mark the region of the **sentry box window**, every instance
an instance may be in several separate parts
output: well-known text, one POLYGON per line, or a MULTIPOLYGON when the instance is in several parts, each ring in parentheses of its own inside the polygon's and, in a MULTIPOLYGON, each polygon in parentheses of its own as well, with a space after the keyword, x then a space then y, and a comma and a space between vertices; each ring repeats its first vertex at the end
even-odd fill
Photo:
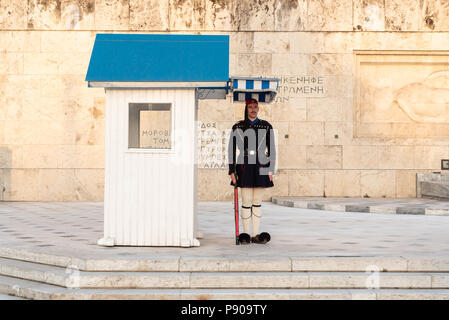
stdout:
POLYGON ((171 135, 172 137, 172 105, 169 103, 129 103, 129 132, 128 147, 136 149, 147 149, 170 150, 172 147, 171 135))

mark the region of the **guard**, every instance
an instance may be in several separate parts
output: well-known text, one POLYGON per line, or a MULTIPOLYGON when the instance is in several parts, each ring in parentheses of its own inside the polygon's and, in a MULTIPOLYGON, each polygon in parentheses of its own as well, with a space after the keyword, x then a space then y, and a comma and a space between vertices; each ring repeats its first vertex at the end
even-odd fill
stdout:
POLYGON ((273 175, 275 166, 276 156, 274 133, 272 125, 267 121, 258 118, 259 107, 257 99, 247 99, 245 105, 245 119, 240 121, 233 125, 228 147, 229 171, 231 178, 231 185, 236 186, 241 188, 242 196, 242 204, 241 215, 244 232, 239 235, 239 241, 243 244, 253 243, 264 244, 270 241, 271 237, 269 233, 265 232, 259 233, 260 220, 262 215, 261 207, 263 195, 265 188, 273 187, 273 175), (251 221, 252 223, 252 237, 249 237, 251 221))

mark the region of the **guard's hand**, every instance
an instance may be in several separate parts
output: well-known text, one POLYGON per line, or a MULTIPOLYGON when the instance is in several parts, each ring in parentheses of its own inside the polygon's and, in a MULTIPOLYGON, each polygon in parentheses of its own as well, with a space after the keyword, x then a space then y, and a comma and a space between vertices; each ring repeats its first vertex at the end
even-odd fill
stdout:
POLYGON ((236 181, 236 177, 234 173, 231 173, 231 177, 233 185, 236 185, 237 179, 236 181))
POLYGON ((269 172, 269 179, 271 183, 273 180, 272 172, 269 172))

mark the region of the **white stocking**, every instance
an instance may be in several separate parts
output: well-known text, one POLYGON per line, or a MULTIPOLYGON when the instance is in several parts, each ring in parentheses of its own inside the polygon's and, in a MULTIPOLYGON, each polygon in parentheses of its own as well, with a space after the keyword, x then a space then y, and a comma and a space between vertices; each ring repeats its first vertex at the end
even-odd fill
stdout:
POLYGON ((252 188, 241 188, 242 199, 242 203, 241 216, 243 227, 245 233, 250 234, 251 212, 252 198, 253 192, 252 188))
POLYGON ((253 192, 252 211, 252 224, 253 226, 252 231, 252 236, 254 237, 259 234, 259 229, 260 221, 262 213, 261 207, 263 194, 264 190, 263 188, 253 188, 253 192))

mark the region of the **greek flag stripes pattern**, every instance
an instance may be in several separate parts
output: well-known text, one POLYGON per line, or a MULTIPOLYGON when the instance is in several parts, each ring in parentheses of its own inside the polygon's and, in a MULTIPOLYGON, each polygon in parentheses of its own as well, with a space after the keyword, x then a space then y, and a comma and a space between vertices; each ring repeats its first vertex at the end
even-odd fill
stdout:
POLYGON ((246 79, 248 80, 240 79, 234 79, 233 82, 233 90, 270 90, 277 91, 278 87, 278 81, 262 80, 254 80, 246 79))
POLYGON ((251 98, 255 99, 259 102, 268 102, 270 101, 273 94, 272 92, 261 92, 257 93, 245 92, 239 92, 233 91, 234 97, 234 101, 245 101, 251 98))
POLYGON ((248 99, 252 98, 256 99, 260 102, 269 102, 273 99, 277 92, 278 88, 278 80, 266 79, 233 79, 233 93, 234 101, 245 101, 248 99))

